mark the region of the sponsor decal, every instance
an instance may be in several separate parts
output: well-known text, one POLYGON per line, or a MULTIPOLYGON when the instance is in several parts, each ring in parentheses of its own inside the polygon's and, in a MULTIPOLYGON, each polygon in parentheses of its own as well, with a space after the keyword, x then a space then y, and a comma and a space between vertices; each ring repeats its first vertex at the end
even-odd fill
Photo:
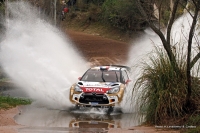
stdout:
POLYGON ((96 87, 101 88, 112 88, 110 87, 114 84, 119 84, 120 86, 120 83, 118 82, 97 82, 93 83, 89 82, 81 82, 83 83, 82 87, 93 87, 98 88, 96 87))
POLYGON ((90 91, 94 92, 92 91, 97 92, 104 92, 102 88, 86 88, 86 91, 92 92, 90 91))
POLYGON ((101 84, 87 84, 84 86, 101 86, 101 84))
POLYGON ((81 90, 82 88, 83 92, 94 92, 101 93, 105 93, 111 88, 103 88, 89 87, 82 87, 81 90))

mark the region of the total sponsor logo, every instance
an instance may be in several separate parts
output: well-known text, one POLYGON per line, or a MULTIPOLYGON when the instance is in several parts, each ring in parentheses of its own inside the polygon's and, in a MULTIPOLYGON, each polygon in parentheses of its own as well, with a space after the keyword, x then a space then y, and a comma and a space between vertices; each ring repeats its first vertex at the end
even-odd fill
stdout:
POLYGON ((111 88, 97 88, 89 87, 85 87, 87 88, 82 88, 83 92, 93 92, 106 93, 106 91, 107 91, 111 88))

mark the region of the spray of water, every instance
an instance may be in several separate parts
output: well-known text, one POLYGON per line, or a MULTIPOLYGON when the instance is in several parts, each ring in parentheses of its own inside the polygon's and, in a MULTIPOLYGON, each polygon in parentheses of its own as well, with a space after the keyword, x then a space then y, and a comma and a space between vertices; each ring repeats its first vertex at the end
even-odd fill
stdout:
POLYGON ((132 47, 130 48, 128 61, 127 61, 126 65, 131 67, 132 69, 130 77, 132 81, 130 86, 128 87, 128 91, 123 99, 121 107, 122 107, 122 111, 125 113, 134 113, 138 112, 138 106, 137 101, 139 94, 141 90, 133 90, 133 87, 136 81, 141 74, 141 66, 138 64, 141 64, 142 61, 148 61, 148 54, 153 50, 154 46, 159 45, 160 47, 161 43, 161 42, 158 36, 149 28, 147 28, 144 32, 140 33, 142 35, 136 39, 132 44, 132 47))
POLYGON ((70 106, 69 99, 69 89, 72 84, 76 81, 78 76, 84 72, 88 67, 87 64, 65 35, 55 27, 43 19, 39 17, 36 10, 31 6, 27 3, 22 2, 13 2, 8 4, 8 8, 10 16, 5 26, 6 26, 5 36, 4 37, 0 44, 1 48, 0 55, 0 61, 1 65, 9 77, 18 85, 33 99, 45 106, 51 108, 57 108, 62 109, 70 106))

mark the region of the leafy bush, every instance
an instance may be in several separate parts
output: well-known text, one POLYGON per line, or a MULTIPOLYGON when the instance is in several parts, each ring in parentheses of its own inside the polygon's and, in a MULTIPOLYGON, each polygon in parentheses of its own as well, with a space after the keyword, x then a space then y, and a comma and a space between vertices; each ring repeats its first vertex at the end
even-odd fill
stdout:
POLYGON ((99 20, 101 12, 101 8, 98 6, 94 4, 90 4, 88 11, 89 13, 88 19, 91 21, 95 21, 94 22, 99 20))
POLYGON ((105 1, 103 5, 102 6, 102 21, 107 23, 115 27, 125 30, 137 30, 142 28, 141 25, 145 25, 145 22, 141 17, 140 13, 137 8, 135 1, 131 0, 108 0, 110 1, 105 1))

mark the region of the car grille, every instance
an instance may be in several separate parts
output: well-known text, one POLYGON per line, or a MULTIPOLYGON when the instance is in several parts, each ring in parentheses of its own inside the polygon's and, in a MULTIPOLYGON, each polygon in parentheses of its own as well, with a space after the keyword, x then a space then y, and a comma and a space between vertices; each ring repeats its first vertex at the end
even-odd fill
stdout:
POLYGON ((83 93, 80 98, 79 101, 80 103, 89 104, 89 102, 98 102, 98 104, 108 104, 109 102, 107 96, 103 94, 93 93, 83 93))

